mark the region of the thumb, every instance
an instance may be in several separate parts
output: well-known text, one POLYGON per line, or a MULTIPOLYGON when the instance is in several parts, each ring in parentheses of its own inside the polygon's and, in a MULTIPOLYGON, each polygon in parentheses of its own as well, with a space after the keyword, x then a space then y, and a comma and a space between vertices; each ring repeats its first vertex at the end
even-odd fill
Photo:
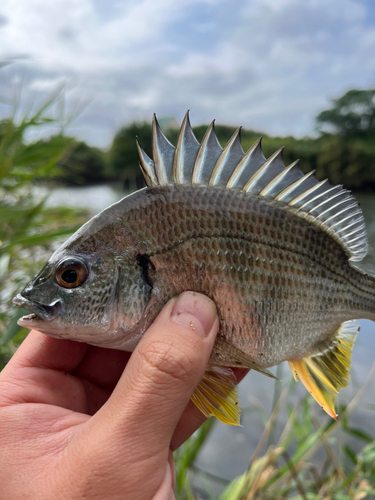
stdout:
POLYGON ((216 336, 219 322, 214 302, 205 296, 194 292, 185 292, 168 302, 141 340, 133 353, 117 386, 105 407, 115 428, 122 431, 117 442, 119 446, 129 446, 130 436, 138 440, 141 433, 142 442, 147 444, 147 454, 157 454, 169 447, 174 430, 194 390, 203 376, 216 336))

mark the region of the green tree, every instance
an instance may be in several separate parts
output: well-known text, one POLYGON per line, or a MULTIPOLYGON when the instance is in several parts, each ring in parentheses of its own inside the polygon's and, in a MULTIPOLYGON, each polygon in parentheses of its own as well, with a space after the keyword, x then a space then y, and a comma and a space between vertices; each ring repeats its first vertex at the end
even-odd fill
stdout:
POLYGON ((59 171, 59 178, 63 181, 74 184, 87 184, 101 182, 110 180, 111 178, 106 165, 104 154, 100 149, 88 146, 84 141, 79 142, 73 141, 73 144, 67 155, 58 163, 59 171))
POLYGON ((133 123, 120 129, 116 134, 109 152, 109 162, 113 179, 121 182, 125 185, 134 184, 138 187, 143 186, 143 179, 140 171, 138 154, 135 142, 135 138, 137 137, 148 155, 151 156, 151 125, 147 123, 133 123))
POLYGON ((375 131, 375 89, 361 90, 354 89, 349 91, 339 98, 332 100, 332 108, 321 112, 316 118, 318 128, 322 131, 332 131, 342 136, 349 137, 374 137, 375 131))

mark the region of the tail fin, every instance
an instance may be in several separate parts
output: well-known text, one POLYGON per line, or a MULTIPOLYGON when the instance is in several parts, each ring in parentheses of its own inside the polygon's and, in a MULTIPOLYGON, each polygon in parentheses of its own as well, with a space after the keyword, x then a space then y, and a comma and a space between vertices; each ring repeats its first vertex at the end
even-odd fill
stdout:
POLYGON ((296 360, 288 361, 296 382, 298 377, 309 392, 331 418, 337 419, 334 405, 336 397, 341 388, 348 387, 351 362, 351 354, 354 343, 359 327, 358 323, 354 320, 342 324, 329 344, 324 346, 322 352, 301 360, 296 360))

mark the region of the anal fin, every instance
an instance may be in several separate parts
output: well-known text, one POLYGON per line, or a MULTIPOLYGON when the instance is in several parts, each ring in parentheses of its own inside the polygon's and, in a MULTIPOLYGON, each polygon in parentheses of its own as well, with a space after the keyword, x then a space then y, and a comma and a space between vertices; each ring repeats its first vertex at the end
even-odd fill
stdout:
POLYGON ((335 333, 332 339, 322 346, 322 352, 300 360, 294 360, 288 361, 295 380, 299 378, 308 391, 326 412, 331 418, 337 419, 334 405, 337 394, 343 388, 348 386, 349 380, 352 350, 357 333, 359 330, 359 325, 357 321, 349 321, 342 324, 335 333))
POLYGON ((263 367, 253 358, 239 349, 229 342, 223 337, 218 336, 215 343, 212 351, 208 368, 206 370, 202 380, 194 392, 191 398, 194 403, 203 414, 207 417, 214 416, 224 423, 231 425, 240 425, 240 414, 237 381, 232 369, 227 367, 250 369, 255 370, 269 377, 277 379, 270 371, 263 367))
POLYGON ((208 367, 200 383, 193 393, 191 399, 200 411, 207 417, 214 416, 224 423, 237 426, 240 425, 240 418, 241 412, 239 408, 238 390, 236 385, 237 381, 233 372, 230 368, 214 366, 215 367, 208 367))
POLYGON ((271 378, 278 379, 268 369, 263 367, 253 358, 230 343, 223 337, 217 336, 210 358, 210 365, 235 367, 255 370, 271 378))

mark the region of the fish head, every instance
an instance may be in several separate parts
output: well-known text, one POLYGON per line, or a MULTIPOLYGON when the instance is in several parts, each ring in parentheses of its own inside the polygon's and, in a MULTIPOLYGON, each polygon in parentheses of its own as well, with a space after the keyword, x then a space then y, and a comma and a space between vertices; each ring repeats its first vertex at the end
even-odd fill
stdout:
POLYGON ((143 278, 142 270, 134 257, 122 256, 110 249, 103 247, 98 251, 87 251, 87 245, 82 248, 71 244, 63 246, 54 253, 43 268, 12 302, 32 313, 17 320, 20 326, 34 329, 54 337, 75 340, 101 346, 128 350, 134 340, 134 333, 140 321, 149 297, 149 287, 143 278))

